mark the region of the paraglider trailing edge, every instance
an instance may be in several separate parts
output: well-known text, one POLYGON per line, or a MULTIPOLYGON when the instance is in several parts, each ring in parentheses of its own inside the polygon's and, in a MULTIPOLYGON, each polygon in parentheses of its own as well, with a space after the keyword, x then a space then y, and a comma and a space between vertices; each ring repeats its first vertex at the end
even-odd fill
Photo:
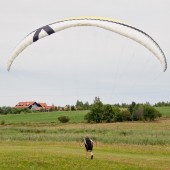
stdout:
POLYGON ((165 72, 167 68, 167 61, 165 55, 163 51, 155 40, 149 35, 143 31, 130 25, 120 21, 109 18, 97 17, 93 17, 88 16, 84 17, 77 17, 66 19, 61 20, 44 26, 40 28, 39 28, 27 35, 15 49, 12 54, 8 62, 7 70, 9 71, 16 57, 25 49, 30 45, 35 42, 45 37, 57 32, 71 27, 82 26, 93 26, 105 29, 114 32, 131 39, 139 43, 152 52, 157 59, 159 60, 163 67, 163 71, 165 72))

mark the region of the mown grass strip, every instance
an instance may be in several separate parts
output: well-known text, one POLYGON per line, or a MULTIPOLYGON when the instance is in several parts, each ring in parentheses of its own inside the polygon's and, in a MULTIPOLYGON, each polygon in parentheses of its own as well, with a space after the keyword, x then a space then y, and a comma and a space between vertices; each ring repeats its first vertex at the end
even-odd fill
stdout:
POLYGON ((85 150, 76 143, 72 143, 40 142, 10 142, 4 143, 0 142, 0 158, 1 160, 0 169, 48 169, 98 169, 104 169, 108 170, 112 169, 116 169, 120 170, 125 169, 130 169, 134 170, 141 169, 163 169, 168 170, 170 163, 170 150, 165 147, 156 147, 156 151, 152 146, 143 146, 142 149, 137 146, 129 145, 100 145, 94 148, 94 160, 85 159, 85 150), (156 154, 152 154, 153 150, 156 154))

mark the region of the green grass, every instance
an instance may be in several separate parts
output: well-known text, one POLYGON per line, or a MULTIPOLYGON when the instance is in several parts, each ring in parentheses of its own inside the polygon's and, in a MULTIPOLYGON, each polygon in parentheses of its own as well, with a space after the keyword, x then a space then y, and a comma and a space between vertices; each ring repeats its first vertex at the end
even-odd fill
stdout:
POLYGON ((170 120, 168 119, 164 120, 162 119, 152 122, 133 122, 115 123, 105 124, 107 123, 97 124, 90 124, 84 123, 84 116, 88 111, 75 111, 71 112, 69 111, 63 112, 50 112, 25 114, 13 115, 0 115, 0 121, 6 122, 0 126, 0 140, 5 141, 19 141, 56 141, 60 142, 75 141, 80 141, 83 136, 89 135, 98 141, 104 143, 112 144, 119 143, 126 144, 149 145, 163 145, 170 144, 170 120), (59 123, 57 117, 62 115, 67 115, 70 119, 70 123, 62 124, 64 123, 59 123), (78 123, 82 121, 83 123, 78 123))
POLYGON ((78 143, 68 143, 34 142, 12 142, 14 143, 9 142, 5 143, 0 143, 0 161, 1 159, 0 169, 23 169, 21 170, 28 169, 66 169, 70 170, 71 169, 98 169, 96 170, 104 169, 106 170, 115 169, 119 170, 124 169, 136 170, 145 169, 167 169, 170 165, 170 151, 168 151, 166 147, 158 147, 144 146, 142 147, 126 145, 105 145, 99 144, 94 150, 94 160, 85 159, 85 150, 78 145, 78 143))
POLYGON ((170 145, 170 119, 162 120, 152 122, 134 122, 112 123, 91 124, 83 123, 76 123, 60 124, 62 123, 54 124, 32 124, 24 125, 20 124, 10 125, 0 125, 0 141, 43 141, 66 142, 70 141, 72 142, 77 141, 81 141, 82 137, 87 135, 91 136, 95 140, 99 142, 110 144, 124 144, 147 145, 170 145))
POLYGON ((84 115, 89 111, 57 111, 53 112, 43 112, 35 113, 19 114, 13 115, 15 114, 4 115, 0 115, 0 122, 3 121, 5 121, 5 124, 17 124, 34 123, 58 123, 58 117, 61 116, 68 116, 70 118, 70 122, 73 123, 84 122, 84 115))
MULTIPOLYGON (((170 164, 170 120, 169 118, 157 120, 152 122, 133 122, 111 123, 89 124, 84 122, 84 115, 89 111, 78 111, 74 112, 53 112, 39 113, 15 115, 0 115, 0 121, 4 120, 4 124, 0 125, 0 169, 5 170, 11 169, 22 170, 32 169, 34 170, 38 169, 42 170, 47 169, 51 170, 55 169, 72 170, 86 169, 95 170, 141 170, 145 169, 148 170, 169 170, 170 164), (85 159, 85 150, 80 145, 82 138, 87 135, 91 136, 97 142, 97 146, 94 146, 94 160, 85 159), (57 116, 58 117, 62 115, 70 117, 70 123, 63 124, 58 122, 57 116)), ((170 112, 160 107, 160 111, 165 117, 170 112)))
MULTIPOLYGON (((33 113, 21 114, 11 115, 13 114, 5 115, 0 115, 0 123, 11 124, 20 124, 41 123, 59 123, 58 118, 60 116, 68 116, 70 119, 70 123, 76 123, 85 122, 84 117, 84 115, 88 113, 87 109, 86 111, 63 111, 47 112, 33 113)), ((164 117, 170 117, 170 107, 155 107, 162 115, 164 117)))
POLYGON ((4 143, 0 142, 0 161, 1 159, 0 169, 4 170, 7 169, 21 170, 30 169, 45 169, 49 170, 62 169, 66 169, 70 170, 72 169, 77 170, 81 169, 100 170, 109 170, 113 169, 120 170, 124 169, 128 170, 139 170, 146 169, 150 170, 163 169, 168 169, 170 166, 170 150, 167 149, 167 147, 136 146, 126 145, 104 145, 102 144, 94 147, 94 159, 92 160, 85 158, 85 152, 84 148, 80 147, 78 143, 73 142, 73 143, 35 142, 8 142, 4 143))
POLYGON ((166 106, 167 107, 155 107, 162 115, 164 117, 170 117, 170 107, 166 106))

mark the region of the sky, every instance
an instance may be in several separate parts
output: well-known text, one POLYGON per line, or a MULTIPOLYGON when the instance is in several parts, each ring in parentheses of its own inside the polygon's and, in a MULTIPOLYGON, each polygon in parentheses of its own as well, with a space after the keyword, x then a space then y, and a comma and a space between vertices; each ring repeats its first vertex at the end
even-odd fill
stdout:
POLYGON ((170 71, 169 67, 170 55, 170 50, 169 46, 170 36, 169 32, 170 28, 170 0, 144 0, 140 1, 132 0, 70 0, 72 1, 64 0, 17 0, 13 1, 5 0, 0 0, 0 22, 1 20, 0 34, 0 106, 14 106, 21 101, 28 101, 45 102, 49 105, 64 106, 67 104, 74 105, 77 100, 92 103, 96 95, 99 96, 103 103, 115 104, 116 103, 130 103, 133 101, 141 103, 149 102, 152 104, 162 101, 170 101, 170 71), (80 27, 70 28, 56 33, 33 44, 23 51, 14 62, 10 71, 7 71, 7 63, 13 51, 19 42, 28 34, 38 28, 57 21, 64 18, 77 17, 80 16, 100 16, 120 20, 142 30, 151 36, 160 46, 164 52, 167 59, 168 67, 167 71, 163 73, 161 64, 152 53, 138 43, 112 32, 98 28, 92 27, 80 27))

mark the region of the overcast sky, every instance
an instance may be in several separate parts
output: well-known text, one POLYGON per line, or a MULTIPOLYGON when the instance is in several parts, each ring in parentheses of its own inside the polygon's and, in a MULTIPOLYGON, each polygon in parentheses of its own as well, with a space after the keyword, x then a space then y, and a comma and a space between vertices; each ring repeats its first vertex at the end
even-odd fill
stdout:
POLYGON ((170 49, 170 18, 170 0, 143 0, 139 1, 133 0, 52 0, 17 0, 13 1, 5 0, 0 0, 0 76, 0 106, 13 106, 20 101, 30 101, 45 102, 49 105, 53 104, 63 106, 67 104, 75 104, 77 100, 92 103, 95 96, 99 96, 104 103, 115 104, 113 103, 148 102, 153 103, 161 101, 170 101, 170 71, 169 67, 170 49), (11 71, 7 72, 6 66, 9 58, 16 45, 28 34, 32 31, 40 27, 64 18, 73 17, 78 16, 100 16, 118 19, 142 30, 150 35, 160 45, 166 56, 168 64, 168 70, 164 73, 161 65, 154 55, 138 43, 109 31, 93 27, 80 27, 72 28, 56 33, 33 44, 20 54, 13 64, 11 71))

